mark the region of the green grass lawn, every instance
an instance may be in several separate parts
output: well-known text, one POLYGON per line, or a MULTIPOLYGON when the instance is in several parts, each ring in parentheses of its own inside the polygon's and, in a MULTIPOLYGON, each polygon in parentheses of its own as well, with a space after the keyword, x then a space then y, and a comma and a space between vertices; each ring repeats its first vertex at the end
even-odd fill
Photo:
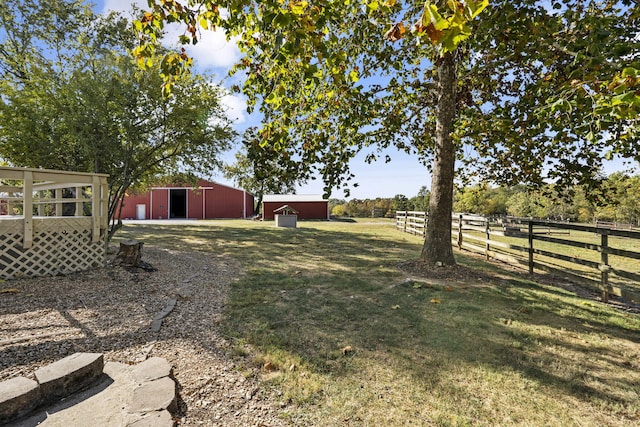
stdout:
POLYGON ((478 273, 456 280, 438 279, 401 272, 397 263, 418 257, 423 239, 397 231, 392 220, 343 222, 299 222, 297 229, 275 228, 273 222, 213 221, 172 225, 127 225, 116 238, 136 238, 151 246, 203 251, 234 258, 243 264, 246 274, 233 283, 222 326, 224 334, 230 338, 240 367, 247 375, 260 374, 264 386, 280 391, 284 405, 283 415, 297 425, 338 426, 510 426, 604 426, 640 425, 640 315, 619 311, 594 301, 580 299, 568 291, 542 284, 456 251, 458 263, 478 273))

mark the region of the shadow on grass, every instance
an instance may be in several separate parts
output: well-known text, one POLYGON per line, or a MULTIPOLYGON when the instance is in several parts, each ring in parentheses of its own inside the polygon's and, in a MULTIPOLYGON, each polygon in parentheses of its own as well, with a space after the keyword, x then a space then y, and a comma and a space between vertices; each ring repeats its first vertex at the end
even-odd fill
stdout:
MULTIPOLYGON (((290 389, 307 387, 301 378, 308 373, 324 378, 310 393, 295 390, 289 394, 303 405, 323 398, 328 382, 338 383, 353 382, 354 394, 362 392, 357 384, 374 366, 397 378, 408 376, 412 379, 406 393, 448 395, 454 397, 443 405, 451 410, 457 405, 468 405, 470 390, 500 387, 507 372, 536 384, 540 390, 527 398, 543 402, 548 391, 568 399, 577 399, 594 411, 608 412, 615 405, 624 417, 637 410, 637 364, 640 323, 637 316, 578 298, 566 290, 539 284, 460 254, 459 262, 479 272, 478 278, 464 283, 444 280, 406 281, 407 275, 396 268, 399 261, 418 257, 421 240, 394 231, 393 227, 346 223, 310 223, 295 229, 276 228, 269 224, 231 222, 223 224, 125 227, 123 238, 135 237, 147 245, 179 250, 194 250, 232 257, 243 265, 247 274, 232 284, 222 323, 223 332, 241 346, 248 342, 258 353, 254 360, 257 367, 268 360, 286 377, 279 386, 290 389), (478 370, 492 372, 498 377, 461 383, 467 368, 470 376, 479 376, 478 370), (487 275, 495 275, 495 280, 486 280, 487 275)), ((487 409, 461 409, 467 421, 486 416, 487 409)), ((514 405, 528 406, 522 397, 527 391, 513 392, 514 405)), ((211 343, 201 342, 203 348, 215 351, 211 343)), ((187 337, 197 343, 200 337, 187 337)), ((504 394, 513 393, 505 387, 504 394)))
POLYGON ((637 380, 635 354, 619 345, 640 343, 638 316, 616 311, 597 303, 580 299, 568 291, 534 282, 460 255, 460 261, 481 272, 478 277, 496 273, 496 280, 464 283, 441 281, 437 284, 404 282, 405 275, 395 268, 398 261, 418 256, 420 241, 397 234, 371 231, 366 225, 354 229, 333 230, 323 226, 287 230, 268 227, 249 230, 231 227, 203 231, 195 228, 187 232, 167 229, 161 233, 179 245, 190 246, 206 232, 206 238, 196 244, 240 259, 249 274, 233 285, 223 324, 226 334, 255 347, 261 354, 260 361, 268 360, 283 370, 292 362, 304 364, 313 373, 338 378, 357 377, 364 361, 354 362, 343 350, 351 347, 355 355, 385 364, 388 369, 425 379, 418 388, 463 393, 450 383, 451 373, 463 366, 483 366, 495 372, 513 372, 563 396, 577 398, 587 405, 627 407, 634 405, 633 392, 637 380))

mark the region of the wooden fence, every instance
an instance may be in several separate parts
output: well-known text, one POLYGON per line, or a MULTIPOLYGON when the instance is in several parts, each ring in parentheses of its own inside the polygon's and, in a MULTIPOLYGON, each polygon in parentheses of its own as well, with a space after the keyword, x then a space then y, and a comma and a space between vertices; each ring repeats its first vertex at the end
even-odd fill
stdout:
MULTIPOLYGON (((452 219, 452 244, 459 248, 482 254, 488 259, 492 258, 526 269, 530 274, 537 270, 551 273, 588 286, 602 293, 603 300, 607 300, 610 295, 615 295, 633 303, 640 303, 640 253, 638 249, 640 241, 640 232, 569 223, 519 218, 487 218, 473 215, 453 214, 452 219)), ((400 230, 414 234, 424 236, 427 224, 427 215, 423 212, 397 211, 396 216, 396 227, 400 230)))
POLYGON ((23 168, 0 167, 0 278, 8 279, 21 277, 63 274, 84 270, 104 264, 106 231, 108 224, 108 192, 106 175, 23 168))

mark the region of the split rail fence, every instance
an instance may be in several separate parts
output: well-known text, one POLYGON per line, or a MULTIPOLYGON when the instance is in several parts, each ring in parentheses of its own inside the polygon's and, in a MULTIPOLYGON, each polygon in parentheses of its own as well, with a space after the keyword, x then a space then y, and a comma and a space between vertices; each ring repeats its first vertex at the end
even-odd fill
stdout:
POLYGON ((104 265, 105 255, 105 242, 108 223, 108 198, 107 175, 24 168, 0 167, 0 278, 7 279, 72 273, 104 265))
MULTIPOLYGON (((634 303, 640 303, 640 232, 605 227, 521 218, 487 218, 474 215, 452 214, 452 244, 456 247, 484 255, 488 259, 496 259, 524 269, 531 273, 537 270, 547 272, 587 286, 602 293, 603 301, 612 294, 634 303)), ((424 237, 427 225, 426 212, 396 211, 396 229, 424 237)))

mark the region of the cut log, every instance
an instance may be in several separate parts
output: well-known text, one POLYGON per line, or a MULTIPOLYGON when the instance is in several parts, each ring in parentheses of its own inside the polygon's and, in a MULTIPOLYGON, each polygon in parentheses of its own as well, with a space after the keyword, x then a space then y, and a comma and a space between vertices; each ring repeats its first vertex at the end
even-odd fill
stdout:
POLYGON ((136 267, 140 264, 142 253, 142 248, 144 243, 139 241, 130 239, 120 243, 120 249, 118 255, 122 265, 136 267))

